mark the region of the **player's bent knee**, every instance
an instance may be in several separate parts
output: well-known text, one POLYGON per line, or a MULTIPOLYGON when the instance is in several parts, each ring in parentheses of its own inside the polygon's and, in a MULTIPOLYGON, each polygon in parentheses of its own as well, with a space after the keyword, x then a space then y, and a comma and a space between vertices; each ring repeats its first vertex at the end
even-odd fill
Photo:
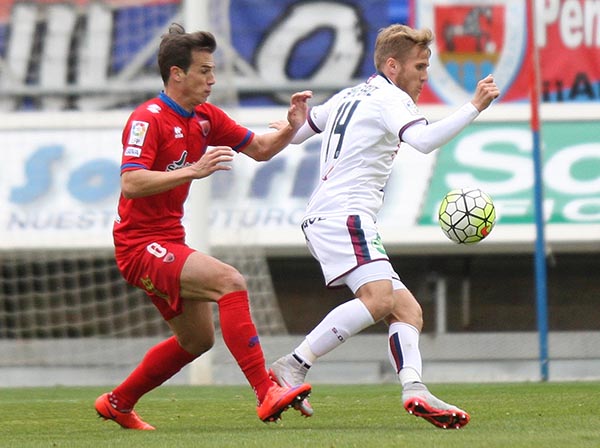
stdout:
POLYGON ((227 269, 224 269, 219 278, 221 285, 221 289, 224 294, 230 292, 245 290, 247 289, 247 285, 244 276, 238 271, 234 268, 228 265, 227 269))
POLYGON ((384 297, 367 298, 361 299, 371 314, 373 318, 376 322, 380 321, 393 312, 393 302, 392 297, 382 296, 384 297))
POLYGON ((214 334, 211 335, 205 334, 201 335, 197 335, 189 337, 179 338, 179 343, 182 348, 187 352, 194 356, 198 357, 207 352, 214 346, 215 340, 214 334))
POLYGON ((395 322, 401 322, 409 324, 413 326, 420 331, 422 330, 424 321, 423 318, 422 310, 420 306, 398 309, 398 307, 394 308, 393 312, 388 315, 385 319, 386 324, 390 325, 395 322))
POLYGON ((420 331, 422 329, 424 321, 423 320, 423 314, 421 306, 417 302, 407 310, 407 316, 404 320, 412 325, 420 331))

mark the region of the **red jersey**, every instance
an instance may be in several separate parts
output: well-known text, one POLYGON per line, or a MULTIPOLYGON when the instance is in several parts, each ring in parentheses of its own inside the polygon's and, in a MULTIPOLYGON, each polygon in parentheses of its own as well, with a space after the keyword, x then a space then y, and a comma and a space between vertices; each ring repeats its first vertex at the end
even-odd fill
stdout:
MULTIPOLYGON (((197 162, 205 152, 208 146, 229 146, 236 151, 242 151, 252 140, 255 133, 238 124, 223 111, 214 105, 207 103, 197 106, 193 113, 187 112, 162 92, 158 97, 141 104, 131 115, 123 131, 122 138, 123 151, 122 156, 121 173, 132 170, 143 169, 155 171, 169 171, 178 169, 197 162)), ((114 241, 117 254, 121 255, 142 245, 146 245, 157 240, 184 243, 185 231, 181 221, 183 216, 184 203, 188 195, 191 181, 163 193, 128 200, 121 194, 118 205, 118 213, 113 230, 114 241)))

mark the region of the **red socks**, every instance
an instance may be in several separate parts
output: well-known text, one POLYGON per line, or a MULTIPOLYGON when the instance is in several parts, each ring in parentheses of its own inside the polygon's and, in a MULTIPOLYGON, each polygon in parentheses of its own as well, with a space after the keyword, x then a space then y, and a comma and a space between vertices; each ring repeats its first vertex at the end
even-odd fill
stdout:
POLYGON ((247 291, 237 291, 224 295, 218 302, 220 323, 223 339, 229 350, 236 360, 251 386, 255 392, 259 402, 262 402, 267 391, 273 384, 265 368, 265 359, 256 329, 251 317, 247 291))
MULTIPOLYGON (((247 291, 237 291, 225 295, 218 301, 220 322, 223 339, 229 350, 232 354, 255 392, 259 402, 263 400, 268 390, 273 384, 265 368, 265 359, 259 340, 256 328, 252 320, 249 307, 247 291)), ((177 373, 186 365, 197 358, 181 348, 175 335, 151 348, 137 367, 120 385, 113 390, 111 400, 119 411, 127 411, 132 409, 137 402, 143 395, 157 387, 177 373)))
POLYGON ((179 344, 175 336, 173 336, 149 349, 142 361, 123 383, 113 390, 112 395, 113 401, 119 411, 124 411, 131 410, 137 402, 143 395, 157 387, 177 373, 186 365, 197 357, 185 351, 179 344))

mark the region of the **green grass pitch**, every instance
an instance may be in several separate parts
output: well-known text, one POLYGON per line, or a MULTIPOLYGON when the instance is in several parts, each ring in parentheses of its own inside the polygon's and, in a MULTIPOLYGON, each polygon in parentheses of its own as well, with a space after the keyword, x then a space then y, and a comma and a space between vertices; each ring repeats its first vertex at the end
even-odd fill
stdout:
POLYGON ((600 447, 600 382, 547 383, 430 385, 430 390, 441 398, 464 408, 471 414, 471 423, 462 430, 441 430, 421 419, 407 414, 401 406, 399 386, 390 384, 349 386, 314 385, 311 400, 316 414, 311 418, 303 418, 295 410, 287 410, 279 423, 264 424, 256 416, 253 394, 248 386, 164 386, 150 393, 139 402, 136 409, 145 420, 157 427, 157 431, 139 431, 123 430, 115 424, 97 418, 93 405, 95 398, 107 389, 94 387, 16 388, 0 388, 0 447, 32 447, 251 447, 274 448, 287 447, 328 448, 363 447, 467 447, 471 448, 560 447, 600 447))

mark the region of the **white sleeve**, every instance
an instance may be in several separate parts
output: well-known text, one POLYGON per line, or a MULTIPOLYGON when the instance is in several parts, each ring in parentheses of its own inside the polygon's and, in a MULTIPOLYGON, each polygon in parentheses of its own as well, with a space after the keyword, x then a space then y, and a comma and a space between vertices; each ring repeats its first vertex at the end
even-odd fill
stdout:
POLYGON ((293 144, 298 144, 302 143, 309 138, 315 135, 317 132, 312 128, 307 120, 300 128, 292 139, 290 143, 293 144))
POLYGON ((423 121, 418 121, 412 124, 404 130, 401 136, 401 140, 407 143, 419 151, 426 154, 438 148, 452 139, 478 116, 479 112, 471 102, 468 102, 459 109, 447 117, 434 123, 428 124, 423 121))

